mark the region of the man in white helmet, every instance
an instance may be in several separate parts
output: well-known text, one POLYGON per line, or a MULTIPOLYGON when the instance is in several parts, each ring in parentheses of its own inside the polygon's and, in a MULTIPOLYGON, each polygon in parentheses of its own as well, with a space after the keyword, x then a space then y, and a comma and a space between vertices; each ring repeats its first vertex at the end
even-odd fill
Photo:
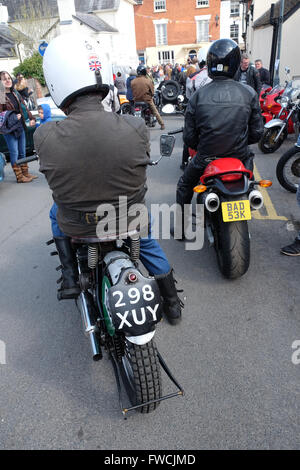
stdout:
MULTIPOLYGON (((51 95, 56 105, 66 113, 67 118, 59 122, 49 122, 39 128, 34 135, 35 146, 40 159, 40 171, 44 174, 53 193, 54 204, 50 213, 53 235, 62 266, 62 283, 58 293, 59 300, 78 297, 79 293, 77 266, 69 237, 97 237, 98 209, 101 204, 109 204, 115 207, 118 219, 116 226, 120 226, 123 215, 119 209, 119 196, 127 196, 127 209, 136 204, 143 204, 146 191, 146 170, 149 160, 149 147, 148 132, 143 120, 129 115, 120 116, 114 113, 105 112, 101 102, 108 92, 112 82, 111 69, 105 58, 98 53, 97 46, 91 40, 72 34, 65 34, 54 39, 46 49, 43 62, 44 76, 51 95)), ((171 268, 158 242, 150 237, 141 239, 141 260, 151 275, 156 277, 164 302, 164 311, 170 323, 175 324, 181 319, 181 307, 175 286, 171 268)))

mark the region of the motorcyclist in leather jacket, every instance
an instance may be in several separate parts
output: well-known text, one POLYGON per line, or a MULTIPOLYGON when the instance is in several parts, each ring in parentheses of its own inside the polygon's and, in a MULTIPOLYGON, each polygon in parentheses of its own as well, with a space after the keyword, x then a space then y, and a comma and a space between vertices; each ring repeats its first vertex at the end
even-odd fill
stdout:
MULTIPOLYGON (((56 105, 64 111, 68 118, 58 122, 49 122, 38 128, 34 136, 35 147, 40 159, 40 171, 45 174, 55 202, 50 213, 53 235, 62 268, 62 282, 58 292, 58 300, 75 298, 80 294, 77 265, 70 238, 98 237, 98 209, 108 205, 113 208, 114 227, 111 232, 115 238, 120 234, 121 221, 125 222, 125 237, 127 236, 129 219, 128 210, 138 204, 144 205, 144 197, 147 190, 146 181, 146 171, 149 160, 149 146, 148 131, 143 120, 128 115, 120 116, 114 113, 105 112, 101 102, 108 92, 112 79, 111 68, 105 57, 100 54, 99 46, 91 39, 72 34, 64 34, 53 39, 46 50, 43 61, 44 76, 51 95, 56 105), (125 197, 125 214, 120 208, 120 196, 125 197)), ((150 275, 156 278, 164 304, 164 312, 170 324, 177 324, 181 318, 181 302, 178 297, 172 270, 164 253, 157 241, 151 237, 151 233, 140 240, 140 258, 150 275)), ((146 216, 145 228, 148 229, 148 220, 146 216)))
POLYGON ((263 123, 257 94, 251 87, 232 80, 240 64, 240 50, 237 44, 230 39, 219 39, 212 44, 207 55, 208 74, 212 81, 204 87, 197 90, 190 99, 185 116, 185 123, 183 137, 184 142, 187 146, 197 150, 197 154, 186 168, 184 173, 178 181, 176 197, 176 202, 182 206, 190 203, 193 196, 193 187, 197 185, 201 176, 211 157, 230 157, 239 158, 249 170, 253 168, 253 153, 248 146, 258 142, 263 133, 263 123))

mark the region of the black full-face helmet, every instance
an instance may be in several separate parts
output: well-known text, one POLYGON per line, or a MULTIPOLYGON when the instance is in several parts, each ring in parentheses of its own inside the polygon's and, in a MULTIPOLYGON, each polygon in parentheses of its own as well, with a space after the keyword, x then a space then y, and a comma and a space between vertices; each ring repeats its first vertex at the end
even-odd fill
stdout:
POLYGON ((138 66, 137 69, 137 74, 138 76, 142 75, 146 76, 147 72, 146 66, 142 64, 138 66))
POLYGON ((218 76, 223 76, 233 78, 240 64, 241 58, 241 53, 239 48, 236 42, 230 39, 221 39, 215 41, 211 46, 208 51, 207 58, 207 62, 208 74, 210 78, 214 78, 218 76))

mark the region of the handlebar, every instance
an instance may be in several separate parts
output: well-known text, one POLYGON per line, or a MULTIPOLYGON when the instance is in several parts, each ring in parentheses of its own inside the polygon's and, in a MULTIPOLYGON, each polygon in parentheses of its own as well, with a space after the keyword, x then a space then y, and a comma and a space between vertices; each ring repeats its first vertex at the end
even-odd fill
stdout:
POLYGON ((39 157, 37 155, 33 155, 33 156, 25 158, 24 158, 17 160, 16 164, 19 165, 31 162, 37 160, 38 160, 39 157))
POLYGON ((175 131, 170 131, 169 130, 168 135, 172 135, 183 132, 183 128, 184 130, 183 126, 182 128, 174 130, 175 131))

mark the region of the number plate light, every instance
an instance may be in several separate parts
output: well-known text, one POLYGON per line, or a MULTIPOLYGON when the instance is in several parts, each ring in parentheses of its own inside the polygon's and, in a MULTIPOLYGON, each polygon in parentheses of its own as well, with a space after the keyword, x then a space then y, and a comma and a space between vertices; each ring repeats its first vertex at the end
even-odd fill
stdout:
POLYGON ((134 283, 137 282, 138 279, 135 273, 129 273, 128 276, 128 280, 130 283, 134 283))

